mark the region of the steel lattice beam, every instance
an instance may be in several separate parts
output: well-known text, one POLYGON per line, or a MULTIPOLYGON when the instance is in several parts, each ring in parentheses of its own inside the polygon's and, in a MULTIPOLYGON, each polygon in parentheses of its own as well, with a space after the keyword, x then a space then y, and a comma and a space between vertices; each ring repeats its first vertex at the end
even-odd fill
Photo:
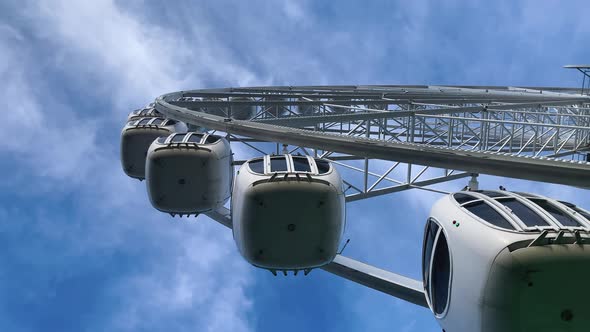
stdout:
POLYGON ((417 86, 303 86, 299 87, 264 87, 197 90, 167 94, 157 99, 157 109, 170 117, 206 128, 230 133, 244 144, 258 140, 293 145, 308 153, 303 147, 311 148, 314 155, 352 160, 365 160, 365 167, 358 170, 363 175, 365 184, 358 187, 361 192, 348 196, 350 200, 451 180, 474 173, 479 173, 557 183, 590 188, 589 165, 585 160, 576 160, 590 145, 590 99, 577 93, 577 89, 532 87, 417 86), (368 169, 368 158, 407 163, 408 178, 393 186, 376 188, 368 183, 368 177, 386 178, 387 174, 376 174, 368 169), (411 182, 412 164, 464 171, 465 172, 411 182), (248 122, 226 118, 234 107, 253 107, 256 111, 254 118, 248 122))

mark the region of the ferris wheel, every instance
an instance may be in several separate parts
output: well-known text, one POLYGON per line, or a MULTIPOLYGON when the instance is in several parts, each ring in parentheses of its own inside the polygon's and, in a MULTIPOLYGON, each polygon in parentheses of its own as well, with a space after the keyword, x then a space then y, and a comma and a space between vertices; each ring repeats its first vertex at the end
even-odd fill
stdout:
POLYGON ((277 275, 306 275, 314 269, 321 269, 412 303, 430 308, 444 331, 583 331, 590 322, 590 291, 580 287, 590 271, 590 212, 569 202, 532 193, 511 192, 502 187, 479 189, 478 176, 484 174, 590 188, 590 98, 579 89, 548 87, 377 85, 369 86, 285 86, 205 89, 167 93, 142 109, 132 111, 121 135, 121 159, 124 171, 131 177, 146 181, 149 199, 155 208, 174 217, 206 215, 231 229, 239 252, 249 263, 277 275), (343 256, 342 251, 346 203, 412 189, 439 192, 442 197, 433 207, 424 232, 422 280, 416 280, 343 256), (465 187, 452 193, 431 187, 437 184, 465 178, 465 187), (251 157, 242 160, 233 158, 237 149, 250 151, 251 157), (379 172, 372 166, 375 162, 387 166, 379 172))

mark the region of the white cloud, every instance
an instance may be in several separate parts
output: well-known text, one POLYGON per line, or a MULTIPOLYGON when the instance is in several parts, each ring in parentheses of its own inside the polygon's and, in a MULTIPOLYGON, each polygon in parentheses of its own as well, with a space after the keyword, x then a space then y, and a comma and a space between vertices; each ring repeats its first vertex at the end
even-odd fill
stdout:
POLYGON ((187 22, 195 29, 193 38, 184 31, 173 30, 149 19, 143 11, 133 11, 124 8, 112 1, 79 2, 59 1, 38 3, 29 14, 31 20, 35 20, 39 37, 51 42, 57 47, 56 66, 75 71, 81 84, 98 80, 99 86, 84 86, 88 89, 96 89, 99 96, 109 98, 116 108, 127 107, 133 103, 142 103, 163 93, 191 87, 198 87, 212 80, 220 80, 237 85, 245 85, 253 83, 257 78, 247 69, 236 63, 228 55, 222 42, 210 39, 209 26, 202 22, 187 22))
POLYGON ((287 18, 296 22, 304 21, 309 19, 310 13, 305 9, 305 5, 302 1, 296 0, 284 0, 283 3, 283 11, 287 18))
MULTIPOLYGON (((214 226, 167 224, 167 220, 149 210, 143 185, 124 177, 120 169, 113 137, 118 135, 118 126, 132 105, 140 106, 163 92, 197 87, 278 84, 313 84, 394 82, 425 83, 440 67, 455 70, 466 61, 478 65, 455 71, 446 78, 455 81, 479 79, 493 82, 507 77, 505 64, 494 59, 496 44, 486 45, 487 57, 466 59, 466 49, 449 40, 455 36, 443 36, 428 28, 437 13, 420 3, 404 5, 391 19, 372 26, 357 13, 344 24, 331 28, 328 16, 314 16, 307 3, 287 0, 276 5, 246 2, 208 8, 206 3, 181 2, 150 15, 145 2, 125 3, 109 1, 75 2, 68 1, 30 2, 17 14, 29 27, 0 25, 0 78, 9 83, 0 92, 4 110, 0 131, 10 139, 0 141, 0 152, 27 166, 31 177, 44 179, 33 187, 21 177, 10 187, 27 186, 29 191, 61 192, 74 193, 78 220, 58 229, 49 214, 38 217, 49 222, 37 222, 34 229, 43 239, 66 243, 68 248, 59 259, 109 252, 132 245, 132 239, 161 249, 165 261, 143 274, 136 273, 119 280, 112 290, 116 297, 131 294, 123 299, 126 308, 110 319, 113 325, 122 329, 140 329, 160 319, 174 320, 175 315, 190 311, 197 316, 194 330, 249 330, 251 301, 244 293, 252 282, 248 267, 238 258, 229 233, 214 226), (81 95, 92 101, 85 104, 71 100, 67 93, 81 95), (42 54, 37 54, 36 43, 43 46, 42 54), (88 106, 86 110, 76 108, 81 104, 88 106)), ((390 235, 399 231, 396 225, 400 220, 374 219, 348 221, 357 225, 351 246, 373 248, 358 251, 396 270, 401 262, 406 270, 411 264, 398 255, 415 236, 420 241, 422 218, 415 220, 417 212, 429 208, 432 197, 414 190, 412 195, 396 194, 383 200, 395 209, 401 206, 411 210, 411 235, 392 245, 390 235), (387 230, 374 233, 386 224, 387 230)), ((21 218, 24 212, 1 207, 0 220, 21 218)), ((359 301, 358 320, 365 319, 376 306, 365 306, 367 297, 359 301)), ((531 14, 522 31, 535 31, 540 25, 531 24, 539 17, 531 14)), ((527 72, 511 67, 510 73, 526 78, 527 72)), ((399 310, 394 305, 378 311, 399 310)), ((410 322, 407 329, 419 329, 410 322)))
MULTIPOLYGON (((63 263, 46 262, 42 252, 36 252, 40 260, 31 264, 45 266, 48 277, 70 260, 98 256, 139 244, 161 249, 159 253, 166 261, 154 266, 148 275, 136 273, 118 279, 112 291, 125 303, 115 317, 105 317, 114 327, 131 330, 150 327, 148 323, 168 319, 188 310, 205 313, 196 317, 194 324, 208 330, 247 331, 251 329, 248 315, 251 304, 244 291, 251 284, 250 269, 237 255, 230 232, 213 225, 203 225, 208 219, 202 215, 196 225, 166 224, 169 219, 149 209, 143 184, 124 177, 111 138, 119 133, 112 117, 123 118, 133 103, 142 104, 162 93, 179 89, 186 85, 198 86, 209 80, 216 68, 224 68, 215 75, 226 75, 235 85, 251 83, 256 77, 248 70, 231 62, 220 53, 216 56, 189 44, 177 33, 142 20, 141 13, 126 12, 112 1, 80 2, 29 3, 18 15, 29 20, 27 27, 0 25, 0 79, 11 84, 0 91, 0 98, 11 103, 2 107, 10 110, 0 125, 0 132, 11 139, 0 142, 0 150, 16 163, 25 166, 28 178, 43 179, 36 190, 47 191, 46 195, 74 194, 73 213, 77 219, 67 222, 45 208, 33 206, 23 221, 43 242, 58 243, 62 251, 55 260, 63 263), (90 103, 90 110, 78 110, 68 95, 59 92, 67 88, 115 111, 102 111, 90 103), (29 38, 41 40, 49 57, 40 62, 29 38), (19 30, 32 28, 25 34, 19 30)), ((2 220, 21 217, 26 212, 1 209, 2 220)), ((26 254, 41 249, 35 246, 16 251, 16 259, 29 261, 26 254)), ((23 178, 13 186, 31 185, 23 178)), ((31 193, 28 188, 10 188, 31 193)), ((195 330, 194 326, 184 326, 183 330, 195 330)))
POLYGON ((191 236, 173 236, 169 240, 180 241, 177 246, 165 240, 163 241, 176 249, 176 253, 167 257, 171 260, 161 262, 145 273, 135 275, 123 280, 112 289, 113 293, 124 295, 123 304, 124 310, 112 318, 113 326, 118 329, 132 331, 148 328, 164 320, 174 320, 175 316, 188 314, 195 317, 188 320, 193 322, 187 326, 177 326, 180 331, 210 330, 215 331, 250 331, 248 315, 251 309, 251 302, 245 295, 244 289, 251 285, 247 263, 229 257, 236 255, 230 234, 226 233, 220 236, 218 227, 202 225, 195 234, 196 226, 182 227, 182 232, 188 232, 191 236))

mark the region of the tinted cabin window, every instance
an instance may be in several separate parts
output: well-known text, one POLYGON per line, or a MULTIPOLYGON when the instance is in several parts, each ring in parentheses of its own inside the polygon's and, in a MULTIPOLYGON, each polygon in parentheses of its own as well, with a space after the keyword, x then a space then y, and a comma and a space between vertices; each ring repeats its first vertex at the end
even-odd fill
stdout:
POLYGON ((170 126, 168 125, 173 125, 177 123, 175 120, 172 120, 168 119, 165 125, 170 126))
POLYGON ((575 206, 575 204, 569 202, 563 201, 558 201, 561 203, 565 205, 570 208, 574 208, 575 206))
POLYGON ((211 144, 217 142, 219 139, 219 137, 210 135, 206 138, 206 143, 211 144))
POLYGON ((526 197, 538 197, 538 196, 528 193, 520 192, 513 192, 521 196, 526 197))
POLYGON ((425 228, 425 233, 424 238, 422 258, 423 280, 426 291, 428 297, 430 292, 429 289, 429 274, 431 257, 435 238, 439 227, 435 222, 429 220, 425 228))
POLYGON ((590 222, 590 214, 581 209, 576 206, 572 206, 574 207, 570 207, 585 218, 590 222))
POLYGON ((564 226, 577 227, 581 225, 574 219, 556 207, 552 204, 545 200, 535 199, 531 199, 531 201, 538 205, 544 210, 550 214, 556 219, 564 226))
POLYGON ((509 198, 507 199, 498 199, 498 203, 499 202, 511 209, 514 214, 525 223, 525 225, 530 227, 539 226, 547 226, 548 224, 543 218, 528 207, 514 198, 509 198))
POLYGON ((507 193, 503 192, 488 191, 482 190, 480 191, 476 191, 478 192, 485 195, 489 197, 500 197, 507 196, 507 193))
POLYGON ((271 172, 286 172, 287 170, 287 163, 285 158, 284 156, 282 157, 275 157, 271 158, 271 172))
POLYGON ((152 123, 154 125, 158 125, 162 124, 163 120, 164 119, 157 118, 159 119, 155 119, 152 123))
POLYGON ((163 144, 164 144, 166 140, 169 137, 165 136, 161 136, 163 137, 158 137, 157 140, 158 143, 163 144))
POLYGON ((307 158, 303 157, 293 157, 293 160, 294 170, 298 172, 311 172, 311 169, 308 161, 307 158))
POLYGON ((471 201, 476 200, 477 198, 473 196, 465 194, 459 193, 457 193, 453 195, 454 199, 458 202, 456 203, 462 204, 471 201))
POLYGON ((315 159, 316 164, 318 169, 318 173, 321 174, 327 173, 328 172, 330 168, 330 164, 328 161, 320 159, 315 159))
POLYGON ((172 142, 177 143, 182 142, 182 139, 183 141, 185 135, 183 134, 179 134, 175 135, 171 141, 172 142))
POLYGON ((253 172, 263 174, 264 172, 264 160, 262 159, 255 159, 257 160, 253 160, 248 163, 249 167, 253 172))
POLYGON ((448 244, 444 232, 441 231, 435 248, 432 264, 432 297, 432 306, 435 313, 440 315, 445 310, 448 297, 450 277, 450 258, 448 244))
POLYGON ((193 134, 189 137, 188 142, 197 143, 197 144, 201 142, 202 136, 202 135, 197 134, 193 134))
POLYGON ((490 206, 486 202, 481 201, 473 202, 462 206, 470 212, 483 219, 489 223, 499 227, 507 229, 514 230, 514 227, 500 214, 490 206))
POLYGON ((145 125, 152 119, 148 118, 143 118, 145 119, 140 120, 138 124, 139 125, 145 125))

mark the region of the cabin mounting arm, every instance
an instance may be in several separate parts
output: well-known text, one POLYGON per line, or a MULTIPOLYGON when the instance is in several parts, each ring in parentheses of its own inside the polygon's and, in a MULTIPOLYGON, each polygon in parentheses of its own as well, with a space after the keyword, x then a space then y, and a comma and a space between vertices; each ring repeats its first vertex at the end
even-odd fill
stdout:
MULTIPOLYGON (((338 254, 335 259, 330 263, 322 267, 323 270, 341 277, 390 295, 417 305, 428 308, 428 306, 421 281, 416 280, 387 271, 378 268, 367 264, 338 254)), ((222 207, 216 210, 205 213, 208 217, 229 228, 232 226, 230 210, 222 207)))

